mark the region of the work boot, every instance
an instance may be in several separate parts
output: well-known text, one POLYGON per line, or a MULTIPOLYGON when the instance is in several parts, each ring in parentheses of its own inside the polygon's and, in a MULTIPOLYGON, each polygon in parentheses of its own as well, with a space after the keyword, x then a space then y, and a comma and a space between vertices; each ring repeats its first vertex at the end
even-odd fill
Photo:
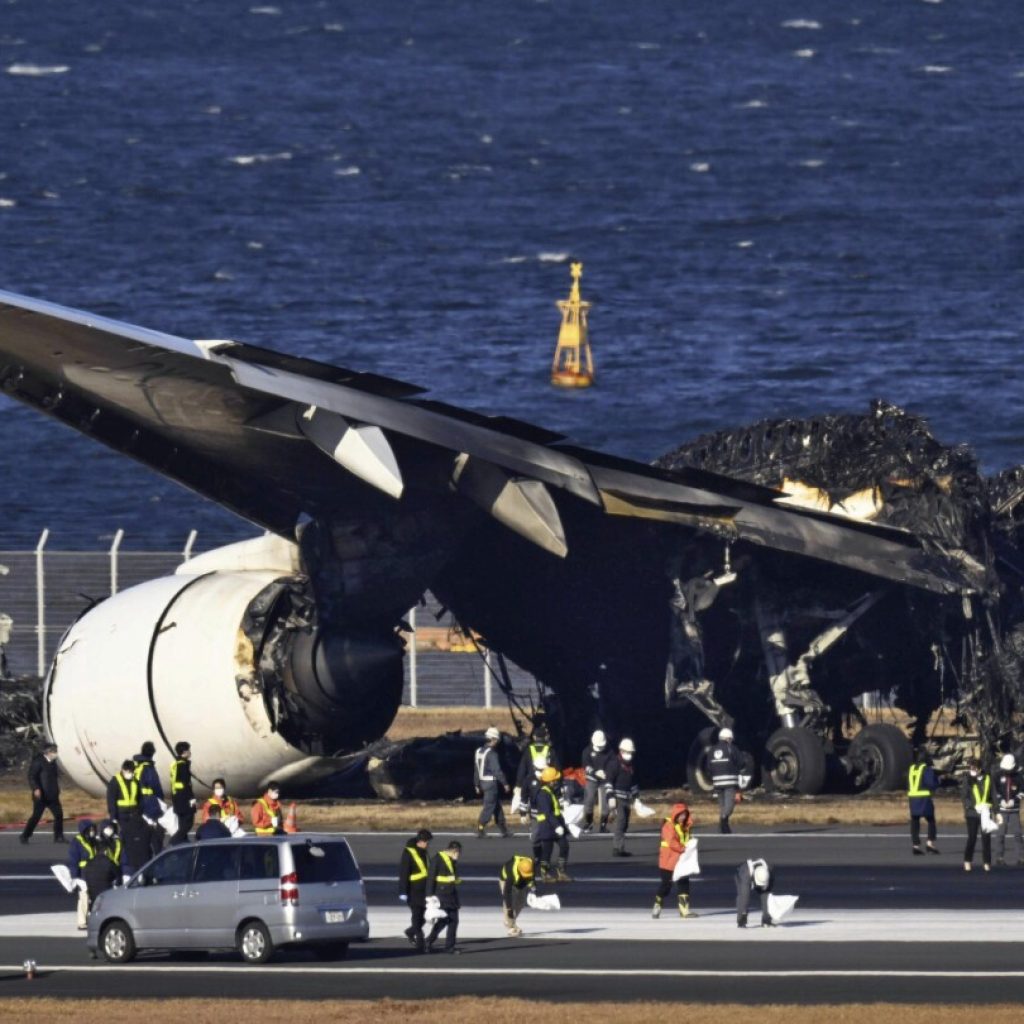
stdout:
POLYGON ((737 919, 737 927, 745 929, 747 925, 747 914, 738 914, 737 919))
POLYGON ((538 881, 547 882, 556 882, 557 878, 556 874, 552 872, 549 864, 545 862, 539 862, 539 872, 538 881))
POLYGON ((423 941, 422 936, 418 936, 412 927, 404 929, 404 933, 409 943, 414 946, 423 941))
POLYGON ((912 848, 912 853, 916 856, 918 855, 923 856, 924 852, 919 845, 914 845, 912 848))
POLYGON ((502 838, 511 838, 512 834, 511 830, 507 826, 503 826, 500 834, 502 838))
POLYGON ((963 869, 965 872, 969 872, 972 870, 972 866, 970 862, 965 861, 963 865, 963 869))
POLYGON ((486 827, 482 825, 478 825, 477 828, 476 836, 479 840, 487 837, 486 827))
POLYGON ((567 873, 566 866, 567 863, 566 858, 560 858, 557 863, 556 872, 556 880, 560 882, 570 882, 574 879, 567 873))
POLYGON ((655 899, 651 914, 652 918, 656 919, 660 918, 662 907, 662 898, 658 895, 655 899))
POLYGON ((426 942, 422 936, 418 936, 415 941, 415 950, 417 954, 423 954, 427 952, 426 942))
POLYGON ((629 857, 633 855, 630 852, 623 848, 613 848, 612 855, 618 857, 629 857))
MULTIPOLYGON (((934 844, 929 842, 926 847, 928 853, 938 855, 940 852, 934 844)), ((1023 861, 1019 863, 1024 863, 1023 861)))
POLYGON ((588 835, 593 833, 594 829, 592 823, 588 823, 583 826, 582 830, 582 834, 588 835))
POLYGON ((607 822, 607 818, 603 818, 600 822, 599 832, 602 834, 607 834, 609 830, 607 822))
POLYGON ((512 927, 506 929, 506 934, 510 937, 520 937, 522 934, 522 930, 517 926, 513 925, 512 927))
POLYGON ((727 818, 720 818, 720 834, 731 834, 732 831, 729 822, 727 818))
POLYGON ((996 860, 996 864, 999 866, 1005 866, 1005 859, 1002 857, 998 857, 996 860))
POLYGON ((690 910, 690 899, 689 895, 680 895, 678 899, 678 905, 680 917, 684 919, 691 918, 698 916, 698 915, 690 910))

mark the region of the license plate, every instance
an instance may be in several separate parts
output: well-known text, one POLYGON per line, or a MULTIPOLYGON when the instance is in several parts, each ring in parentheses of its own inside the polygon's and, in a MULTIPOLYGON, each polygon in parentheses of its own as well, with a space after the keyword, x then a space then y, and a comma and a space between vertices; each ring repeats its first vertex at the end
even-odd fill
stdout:
POLYGON ((342 910, 324 911, 324 918, 326 923, 343 923, 347 920, 348 912, 342 910))

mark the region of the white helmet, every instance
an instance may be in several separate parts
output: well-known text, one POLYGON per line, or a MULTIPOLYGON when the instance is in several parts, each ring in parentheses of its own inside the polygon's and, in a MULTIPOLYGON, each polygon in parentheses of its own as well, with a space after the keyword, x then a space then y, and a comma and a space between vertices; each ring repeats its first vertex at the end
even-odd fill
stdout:
POLYGON ((600 730, 593 731, 591 738, 591 744, 594 749, 598 751, 602 750, 606 746, 607 740, 604 732, 600 730))
POLYGON ((1004 771, 1013 771, 1016 767, 1016 761, 1014 755, 1010 753, 1007 753, 1001 759, 999 765, 1000 769, 1004 771))
POLYGON ((754 885, 763 890, 767 885, 769 880, 769 870, 767 864, 762 860, 754 863, 752 874, 754 885))
POLYGON ((620 741, 618 748, 620 752, 631 754, 635 753, 635 743, 629 738, 625 738, 620 741))
POLYGON ((500 732, 496 727, 492 726, 485 731, 485 738, 488 740, 500 740, 500 732))
POLYGON ((735 738, 733 732, 729 727, 724 727, 719 731, 718 736, 719 742, 724 742, 731 741, 735 738))

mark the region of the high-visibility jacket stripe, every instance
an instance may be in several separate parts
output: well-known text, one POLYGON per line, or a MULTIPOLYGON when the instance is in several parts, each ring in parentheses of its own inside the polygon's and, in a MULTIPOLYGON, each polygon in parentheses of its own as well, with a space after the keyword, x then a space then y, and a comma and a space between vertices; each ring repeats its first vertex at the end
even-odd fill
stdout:
POLYGON ((139 783, 141 796, 150 796, 154 795, 154 790, 149 786, 142 785, 141 780, 143 772, 148 765, 145 762, 136 764, 134 771, 134 778, 139 783))
POLYGON ((932 795, 931 789, 922 788, 921 784, 921 780, 926 769, 927 765, 920 763, 911 766, 908 773, 908 787, 907 796, 912 798, 917 797, 928 797, 932 795))
POLYGON ((435 876, 435 883, 455 884, 459 881, 455 873, 453 862, 448 854, 441 852, 439 856, 447 867, 449 874, 441 875, 439 874, 435 876))
POLYGON ((416 868, 415 872, 410 874, 409 881, 414 882, 419 881, 427 877, 428 873, 427 864, 415 846, 407 847, 416 868))
POLYGON ((172 794, 181 791, 185 789, 185 784, 178 781, 178 769, 179 765, 185 764, 184 759, 178 759, 172 764, 170 772, 171 790, 172 794))
POLYGON ((991 777, 986 774, 983 788, 979 788, 977 784, 972 784, 972 791, 975 801, 976 806, 981 805, 983 806, 991 804, 990 796, 991 782, 991 777))

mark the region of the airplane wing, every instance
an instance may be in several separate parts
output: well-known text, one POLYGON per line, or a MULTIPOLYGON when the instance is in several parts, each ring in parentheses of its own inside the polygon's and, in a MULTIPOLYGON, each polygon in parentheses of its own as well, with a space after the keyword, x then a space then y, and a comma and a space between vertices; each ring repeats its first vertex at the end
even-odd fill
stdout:
POLYGON ((968 592, 975 584, 970 567, 930 551, 911 533, 783 504, 777 491, 697 470, 668 471, 572 446, 561 435, 516 420, 481 415, 425 398, 423 390, 407 383, 231 341, 192 341, 0 290, 0 385, 5 393, 139 461, 273 532, 293 539, 299 518, 328 516, 338 508, 372 511, 380 500, 397 501, 413 509, 432 495, 456 496, 557 558, 566 558, 570 544, 563 521, 567 506, 590 508, 606 525, 628 520, 666 531, 698 533, 813 559, 936 593, 968 592))

